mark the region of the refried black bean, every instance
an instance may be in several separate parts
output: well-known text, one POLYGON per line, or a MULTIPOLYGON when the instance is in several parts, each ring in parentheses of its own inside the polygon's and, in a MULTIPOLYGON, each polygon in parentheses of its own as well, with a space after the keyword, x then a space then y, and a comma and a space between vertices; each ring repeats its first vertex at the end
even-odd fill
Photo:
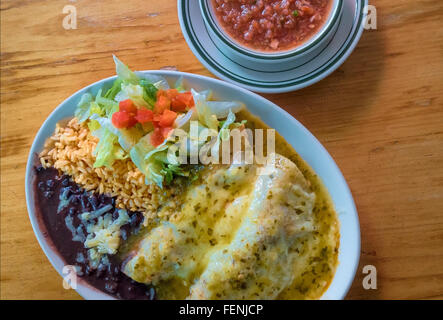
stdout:
MULTIPOLYGON (((68 216, 72 217, 73 224, 78 234, 86 235, 85 228, 78 215, 86 211, 95 210, 109 204, 113 205, 113 219, 118 218, 118 210, 115 206, 115 199, 104 195, 97 195, 86 191, 73 182, 68 176, 62 175, 54 168, 45 169, 40 165, 35 167, 37 177, 35 185, 37 214, 40 214, 50 237, 60 254, 68 265, 76 265, 80 270, 79 275, 88 283, 106 293, 120 299, 136 299, 151 300, 155 298, 155 291, 153 287, 138 283, 134 281, 121 272, 121 261, 112 255, 108 255, 109 264, 100 263, 96 270, 90 267, 87 250, 81 242, 72 240, 73 235, 66 225, 65 218, 68 216), (69 204, 58 213, 59 197, 64 191, 70 199, 69 204)), ((143 220, 143 214, 136 212, 128 212, 131 221, 121 227, 121 238, 125 240, 140 229, 140 225, 143 220)))

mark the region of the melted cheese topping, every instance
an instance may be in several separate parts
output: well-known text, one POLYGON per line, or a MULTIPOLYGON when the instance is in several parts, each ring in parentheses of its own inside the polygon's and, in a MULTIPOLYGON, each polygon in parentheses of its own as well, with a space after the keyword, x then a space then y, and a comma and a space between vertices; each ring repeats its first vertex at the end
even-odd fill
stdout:
POLYGON ((141 241, 138 251, 124 266, 124 272, 136 281, 158 285, 165 281, 180 281, 185 286, 190 288, 189 299, 249 299, 253 298, 273 299, 292 283, 294 276, 292 266, 297 256, 296 252, 291 250, 306 234, 315 231, 312 219, 315 195, 309 191, 309 185, 294 163, 277 154, 274 163, 268 164, 266 168, 255 165, 233 165, 229 167, 223 166, 207 170, 203 180, 188 189, 183 198, 183 204, 180 212, 167 222, 163 222, 155 228, 141 241), (266 174, 261 174, 260 169, 265 169, 266 174))
MULTIPOLYGON (((162 221, 150 228, 125 259, 123 270, 127 275, 138 282, 155 284, 159 299, 317 299, 326 290, 333 276, 337 264, 338 242, 339 235, 336 215, 326 190, 316 175, 281 137, 277 135, 276 150, 285 156, 277 155, 271 175, 257 175, 257 171, 264 168, 256 165, 224 166, 208 166, 202 172, 202 177, 184 190, 180 198, 170 200, 179 202, 177 212, 167 221, 162 221)), ((267 128, 261 121, 244 112, 242 116, 247 119, 249 126, 267 128)))

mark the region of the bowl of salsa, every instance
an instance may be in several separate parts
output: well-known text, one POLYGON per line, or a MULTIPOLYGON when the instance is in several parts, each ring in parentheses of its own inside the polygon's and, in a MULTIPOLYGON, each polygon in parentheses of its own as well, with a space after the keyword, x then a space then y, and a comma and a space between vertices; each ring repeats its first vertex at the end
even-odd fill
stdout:
POLYGON ((200 6, 205 23, 213 38, 231 52, 249 58, 262 61, 281 61, 307 54, 328 41, 331 37, 338 24, 343 5, 343 0, 200 0, 200 6))

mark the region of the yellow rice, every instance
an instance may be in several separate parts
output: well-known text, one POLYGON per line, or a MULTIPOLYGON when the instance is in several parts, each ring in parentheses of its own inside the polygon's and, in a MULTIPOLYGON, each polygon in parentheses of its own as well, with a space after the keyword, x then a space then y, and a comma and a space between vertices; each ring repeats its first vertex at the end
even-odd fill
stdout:
POLYGON ((118 160, 109 168, 105 167, 94 168, 95 159, 93 152, 99 140, 92 136, 86 124, 80 124, 75 117, 64 127, 57 124, 54 135, 50 137, 40 155, 40 161, 43 167, 54 167, 65 174, 69 175, 75 182, 87 190, 115 197, 117 207, 133 211, 141 211, 145 217, 145 224, 156 216, 157 211, 164 198, 174 193, 171 189, 163 190, 153 185, 145 185, 144 176, 136 167, 130 159, 118 160))

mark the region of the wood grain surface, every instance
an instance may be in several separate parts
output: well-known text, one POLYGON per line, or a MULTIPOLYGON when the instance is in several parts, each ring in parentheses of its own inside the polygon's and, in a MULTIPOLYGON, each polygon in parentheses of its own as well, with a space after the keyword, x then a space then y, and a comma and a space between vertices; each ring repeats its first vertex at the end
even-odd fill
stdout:
MULTIPOLYGON (((308 88, 292 93, 264 96, 282 107, 303 123, 325 146, 339 165, 355 197, 361 223, 362 243, 361 259, 356 278, 348 295, 348 299, 443 299, 443 1, 427 0, 370 0, 378 9, 378 30, 365 31, 355 51, 339 69, 326 79, 308 88), (362 285, 362 267, 369 264, 374 265, 378 272, 378 289, 366 291, 362 285)), ((114 52, 135 70, 154 69, 172 65, 182 71, 212 76, 193 55, 184 40, 179 26, 175 0, 76 0, 1 0, 1 13, 1 299, 81 299, 75 291, 63 289, 61 278, 52 267, 37 243, 28 219, 24 193, 25 166, 30 146, 39 127, 56 106, 73 93, 90 83, 115 74, 111 56, 114 52), (65 30, 62 26, 64 5, 75 5, 78 16, 78 30, 65 30)))

